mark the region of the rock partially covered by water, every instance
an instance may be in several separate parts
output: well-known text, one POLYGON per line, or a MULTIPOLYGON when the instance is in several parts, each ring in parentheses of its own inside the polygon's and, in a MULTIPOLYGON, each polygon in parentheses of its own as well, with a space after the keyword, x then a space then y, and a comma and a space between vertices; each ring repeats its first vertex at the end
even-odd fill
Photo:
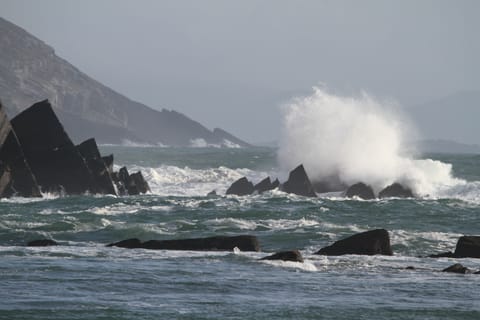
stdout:
POLYGON ((280 184, 277 178, 272 184, 270 177, 267 177, 254 186, 254 190, 258 192, 260 194, 264 192, 272 190, 278 187, 279 187, 280 184))
POLYGON ((364 184, 366 183, 359 182, 349 187, 345 193, 346 197, 350 198, 354 197, 358 197, 365 200, 375 199, 376 198, 372 188, 368 185, 364 184))
POLYGON ((55 114, 48 100, 44 100, 35 104, 19 114, 11 121, 14 130, 23 149, 25 156, 36 179, 43 192, 63 192, 67 194, 82 194, 86 192, 94 192, 92 175, 85 161, 66 133, 62 125, 55 114))
POLYGON ((350 254, 365 255, 393 255, 393 253, 390 244, 390 240, 388 231, 384 229, 376 229, 361 233, 360 233, 338 241, 331 245, 320 249, 316 254, 333 256, 350 254))
POLYGON ((118 193, 121 195, 137 195, 143 193, 149 192, 150 188, 140 171, 136 173, 130 175, 126 167, 122 167, 119 172, 115 172, 111 175, 113 180, 117 187, 118 193))
POLYGON ((56 246, 59 244, 55 241, 50 239, 40 239, 38 240, 34 240, 27 243, 27 246, 34 247, 41 247, 52 246, 56 246))
POLYGON ((287 261, 300 262, 304 262, 304 260, 301 254, 298 250, 294 250, 290 251, 286 251, 278 252, 272 255, 265 257, 264 257, 259 260, 278 260, 287 261))
POLYGON ((289 177, 287 181, 283 184, 282 189, 285 192, 303 196, 310 197, 316 197, 316 194, 308 176, 307 175, 303 165, 301 164, 296 168, 289 173, 289 177))
POLYGON ((219 236, 204 238, 181 239, 175 240, 150 240, 142 243, 139 239, 129 239, 107 245, 108 247, 114 246, 126 248, 139 248, 157 250, 178 250, 201 251, 231 251, 237 248, 243 251, 260 251, 260 245, 258 240, 255 236, 245 235, 238 236, 219 236))
POLYGON ((455 258, 480 258, 480 236, 462 236, 458 240, 454 254, 455 258))
POLYGON ((379 198, 388 198, 392 197, 403 198, 412 198, 414 197, 413 193, 410 188, 405 187, 399 183, 392 183, 394 184, 388 186, 382 190, 379 194, 379 198))
POLYGON ((466 267, 465 267, 461 264, 457 263, 455 264, 450 266, 442 270, 442 272, 456 273, 463 274, 472 273, 472 271, 466 267))
POLYGON ((226 194, 231 194, 241 196, 249 195, 253 193, 255 191, 254 186, 246 177, 243 177, 236 181, 227 189, 226 194))

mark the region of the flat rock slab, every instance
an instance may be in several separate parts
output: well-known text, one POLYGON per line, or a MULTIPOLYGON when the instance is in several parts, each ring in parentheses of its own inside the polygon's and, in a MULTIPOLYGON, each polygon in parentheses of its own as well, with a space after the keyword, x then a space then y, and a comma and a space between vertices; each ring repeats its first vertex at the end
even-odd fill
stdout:
POLYGON ((316 254, 333 256, 350 254, 365 255, 393 255, 393 253, 390 244, 390 240, 388 231, 384 229, 377 229, 353 235, 338 241, 331 245, 320 249, 316 254))
POLYGON ((264 257, 259 260, 280 260, 285 261, 300 262, 304 262, 304 260, 301 254, 298 250, 294 250, 290 251, 286 251, 278 252, 272 255, 265 257, 264 257))

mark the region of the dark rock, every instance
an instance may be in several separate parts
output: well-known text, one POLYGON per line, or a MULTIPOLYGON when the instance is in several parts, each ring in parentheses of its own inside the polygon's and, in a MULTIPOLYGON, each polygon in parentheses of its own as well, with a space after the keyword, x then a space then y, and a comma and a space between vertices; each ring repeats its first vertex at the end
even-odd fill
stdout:
POLYGON ((471 270, 458 263, 452 265, 447 268, 443 269, 442 272, 458 273, 461 274, 471 273, 471 270))
POLYGON ((110 247, 114 246, 119 247, 132 249, 135 248, 142 248, 142 243, 139 239, 135 238, 131 238, 133 239, 129 239, 121 241, 114 243, 108 244, 107 247, 110 247))
POLYGON ((260 194, 267 191, 275 189, 279 185, 278 179, 274 181, 277 182, 278 182, 278 184, 275 184, 271 182, 270 177, 267 177, 260 182, 254 186, 254 189, 260 194))
POLYGON ((213 190, 206 195, 208 196, 216 196, 217 194, 216 190, 213 190))
POLYGON ((346 197, 350 198, 355 197, 355 196, 365 200, 375 199, 375 195, 372 188, 364 183, 360 182, 353 185, 348 188, 346 192, 346 197))
POLYGON ((28 163, 25 158, 24 152, 12 127, 6 115, 4 108, 0 102, 0 197, 9 197, 15 195, 25 197, 41 197, 40 189, 28 163))
POLYGON ((455 258, 480 258, 480 236, 462 236, 458 240, 454 254, 455 258))
POLYGON ((245 177, 242 178, 236 181, 227 189, 226 194, 232 194, 240 196, 249 195, 253 193, 254 191, 254 187, 252 183, 245 177))
POLYGON ((474 274, 480 274, 480 271, 476 271, 478 272, 474 272, 474 274))
POLYGON ((315 192, 319 193, 334 192, 342 191, 348 188, 348 186, 342 182, 341 181, 338 175, 332 175, 330 176, 322 179, 322 181, 312 181, 312 184, 314 188, 315 192))
POLYGON ((312 185, 304 169, 303 165, 299 165, 299 166, 290 172, 288 180, 284 183, 282 187, 284 192, 290 193, 303 196, 310 197, 316 197, 316 195, 312 185))
POLYGON ((388 186, 382 190, 379 194, 379 198, 387 198, 391 197, 404 198, 412 198, 414 197, 413 193, 410 189, 405 187, 398 183, 394 183, 394 184, 388 186))
POLYGON ((34 240, 27 243, 27 246, 34 247, 41 247, 52 246, 56 246, 59 244, 55 241, 50 239, 41 239, 39 240, 34 240))
POLYGON ((449 258, 454 257, 454 254, 450 251, 446 252, 445 252, 437 254, 430 255, 427 257, 432 258, 449 258))
POLYGON ((408 266, 404 269, 409 270, 415 270, 416 268, 412 266, 408 266))
POLYGON ((347 254, 368 255, 394 255, 390 246, 390 238, 387 230, 383 229, 378 229, 369 231, 353 235, 353 236, 340 240, 331 245, 319 250, 316 254, 327 255, 343 255, 347 254))
POLYGON ((113 154, 110 155, 102 157, 103 160, 110 174, 114 173, 113 172, 113 168, 114 158, 113 154))
POLYGON ((271 185, 272 189, 272 190, 280 187, 280 183, 278 179, 278 178, 274 180, 271 185))
POLYGON ((110 246, 115 246, 127 248, 138 248, 158 250, 180 250, 203 251, 230 251, 237 247, 242 251, 260 251, 260 246, 258 240, 255 236, 242 235, 240 236, 233 236, 229 237, 225 236, 219 236, 204 238, 183 239, 173 240, 152 240, 141 243, 138 239, 130 239, 107 245, 110 246))
POLYGON ((63 191, 69 194, 81 194, 87 192, 93 192, 93 177, 85 161, 68 136, 55 114, 48 100, 44 100, 35 104, 12 119, 11 124, 23 149, 25 157, 38 183, 44 192, 58 192, 63 191))
POLYGON ((99 152, 95 139, 91 138, 81 143, 77 148, 80 153, 85 160, 89 169, 92 172, 94 181, 93 190, 95 193, 102 194, 111 194, 116 195, 116 193, 111 175, 104 161, 99 152))
POLYGON ((150 188, 148 184, 140 171, 137 172, 130 175, 130 184, 134 184, 136 188, 137 193, 142 193, 142 194, 146 193, 150 191, 150 188))
POLYGON ((261 260, 280 260, 285 261, 302 262, 304 261, 302 256, 300 252, 298 250, 294 250, 292 251, 285 251, 279 252, 274 254, 260 259, 261 260))
POLYGON ((140 171, 131 175, 129 173, 126 167, 122 167, 117 174, 115 171, 112 175, 112 179, 115 183, 117 187, 118 193, 121 195, 136 195, 150 191, 150 188, 140 171))

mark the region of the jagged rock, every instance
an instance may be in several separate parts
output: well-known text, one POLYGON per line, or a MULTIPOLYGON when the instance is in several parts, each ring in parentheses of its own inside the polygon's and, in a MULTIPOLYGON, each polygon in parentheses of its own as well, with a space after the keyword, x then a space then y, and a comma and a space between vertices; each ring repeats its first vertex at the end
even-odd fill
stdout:
POLYGON ((456 248, 454 253, 454 257, 459 258, 480 258, 480 236, 461 236, 456 244, 456 248))
POLYGON ((416 270, 416 268, 412 266, 408 266, 404 269, 409 270, 416 270))
POLYGON ((298 250, 294 250, 290 251, 286 251, 278 252, 272 255, 265 257, 264 257, 259 260, 278 260, 287 261, 300 262, 304 262, 303 258, 301 254, 298 250))
POLYGON ((114 173, 113 172, 113 168, 114 158, 113 154, 107 156, 103 156, 102 158, 110 174, 114 173))
POLYGON ((379 194, 379 198, 387 198, 391 197, 404 198, 412 198, 414 197, 413 192, 409 189, 398 183, 392 183, 394 184, 388 186, 382 190, 379 194))
POLYGON ((216 190, 213 190, 206 195, 208 196, 216 196, 217 194, 216 190))
POLYGON ((55 241, 50 239, 40 239, 38 240, 34 240, 27 243, 27 246, 34 247, 41 247, 52 246, 56 246, 59 244, 55 241))
POLYGON ((458 263, 452 265, 447 268, 443 269, 442 272, 458 273, 460 274, 473 273, 468 268, 458 263))
POLYGON ((116 246, 128 248, 139 248, 157 250, 180 250, 203 251, 230 251, 236 248, 240 249, 242 251, 260 251, 260 246, 258 240, 255 236, 243 235, 238 236, 233 236, 229 237, 225 236, 219 236, 204 238, 181 239, 175 240, 150 240, 142 243, 137 239, 130 239, 107 245, 110 246, 116 246))
POLYGON ((87 166, 85 161, 68 136, 55 114, 48 100, 44 100, 35 104, 19 114, 11 120, 12 126, 22 147, 27 161, 43 192, 56 192, 63 191, 68 194, 81 194, 87 192, 93 192, 93 176, 87 166))
POLYGON ((365 200, 375 199, 375 195, 372 188, 369 186, 361 182, 359 182, 349 187, 346 192, 346 197, 350 198, 355 197, 355 196, 365 200))
POLYGON ((122 167, 119 171, 112 174, 112 178, 116 185, 118 191, 120 195, 136 195, 150 191, 150 188, 140 171, 131 175, 129 173, 126 167, 122 167))
POLYGON ((282 187, 284 192, 290 193, 303 196, 312 197, 316 197, 316 195, 312 185, 304 169, 303 165, 299 165, 299 166, 290 172, 288 180, 284 183, 282 187))
POLYGON ((279 182, 277 178, 274 182, 274 183, 271 182, 270 177, 267 177, 254 186, 254 190, 258 192, 260 194, 267 191, 272 190, 279 186, 279 182))
POLYGON ((242 177, 242 178, 236 181, 227 189, 226 194, 232 194, 240 196, 249 195, 253 193, 254 191, 254 187, 252 183, 245 177, 242 177))
POLYGON ((272 189, 272 190, 280 187, 280 183, 278 179, 278 178, 274 180, 271 185, 272 189))
POLYGON ((135 185, 137 194, 140 193, 144 194, 150 191, 150 188, 148 184, 140 171, 137 172, 130 175, 130 179, 131 183, 135 185))
POLYGON ((0 197, 8 197, 15 195, 25 197, 41 197, 40 189, 27 161, 26 160, 23 150, 13 129, 10 122, 7 117, 4 108, 0 101, 0 197))
POLYGON ((93 189, 95 193, 104 194, 111 194, 116 195, 116 193, 112 179, 109 171, 99 151, 94 137, 83 142, 76 147, 82 156, 86 161, 88 167, 93 174, 94 184, 93 189))
POLYGON ((331 245, 321 249, 315 254, 326 255, 344 255, 348 254, 367 255, 393 255, 393 253, 390 244, 390 240, 388 231, 384 229, 376 229, 361 233, 360 233, 338 241, 331 245))

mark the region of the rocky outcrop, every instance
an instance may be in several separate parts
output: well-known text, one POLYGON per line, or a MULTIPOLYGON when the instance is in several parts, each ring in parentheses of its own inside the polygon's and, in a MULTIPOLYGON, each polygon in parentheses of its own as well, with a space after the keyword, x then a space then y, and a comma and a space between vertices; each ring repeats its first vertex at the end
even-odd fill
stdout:
POLYGON ((332 256, 349 254, 366 255, 393 255, 393 253, 390 244, 390 240, 388 231, 384 229, 376 229, 366 232, 360 233, 338 241, 331 245, 320 249, 316 254, 332 256))
POLYGON ((130 175, 126 167, 122 167, 119 171, 112 174, 112 179, 116 185, 118 191, 120 195, 137 195, 142 193, 146 193, 150 191, 150 188, 140 171, 136 173, 130 175))
POLYGON ((392 183, 394 184, 388 186, 382 190, 381 190, 379 194, 379 198, 388 198, 392 197, 401 198, 411 198, 415 197, 411 189, 405 187, 399 183, 392 183))
POLYGON ((231 251, 237 248, 243 251, 260 251, 260 246, 258 240, 255 236, 245 235, 238 236, 219 236, 204 238, 181 239, 175 240, 151 240, 143 242, 137 239, 129 239, 107 245, 110 247, 114 246, 133 249, 133 248, 137 248, 157 250, 178 250, 201 251, 231 251))
POLYGON ((280 184, 277 178, 272 184, 270 177, 267 177, 254 186, 254 190, 258 192, 260 194, 264 192, 272 190, 278 187, 280 184))
POLYGON ((299 166, 290 172, 288 180, 282 185, 282 190, 285 192, 303 196, 310 197, 316 197, 316 194, 308 176, 307 175, 303 165, 299 165, 299 166))
POLYGON ((56 246, 59 244, 55 241, 50 239, 40 239, 38 240, 34 240, 27 243, 27 246, 34 247, 43 247, 52 246, 56 246))
POLYGON ((441 258, 445 257, 450 258, 480 258, 480 236, 461 236, 457 242, 455 250, 453 253, 450 251, 437 254, 430 255, 427 257, 434 258, 441 258))
POLYGON ((360 182, 353 185, 348 188, 345 194, 346 197, 350 198, 357 197, 365 200, 369 200, 374 199, 376 198, 372 188, 369 186, 361 182, 360 182))
POLYGON ((254 186, 246 177, 243 177, 233 183, 227 190, 226 193, 227 195, 231 194, 241 196, 249 195, 253 193, 255 191, 254 186))
POLYGON ((282 251, 266 257, 261 258, 260 260, 280 260, 285 261, 300 262, 304 262, 304 260, 301 254, 298 250, 294 250, 290 251, 282 251))
POLYGON ((471 270, 466 267, 465 267, 461 264, 457 263, 455 264, 450 266, 442 270, 442 272, 457 273, 462 274, 473 273, 471 270))

